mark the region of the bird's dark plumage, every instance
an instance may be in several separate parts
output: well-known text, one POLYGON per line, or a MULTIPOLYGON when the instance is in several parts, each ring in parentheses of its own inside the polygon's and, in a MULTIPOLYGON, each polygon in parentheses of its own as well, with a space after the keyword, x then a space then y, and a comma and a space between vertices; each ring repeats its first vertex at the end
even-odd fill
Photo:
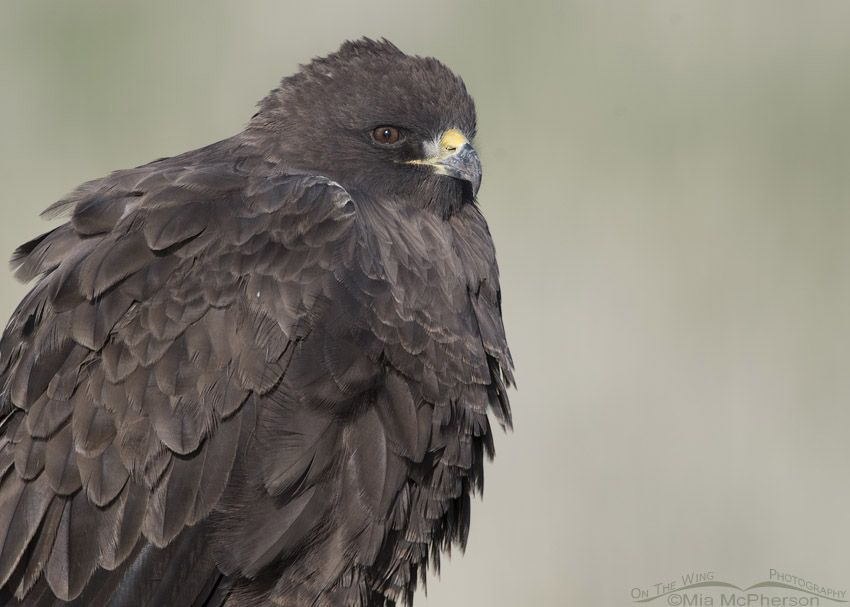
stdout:
POLYGON ((438 566, 440 553, 466 540, 471 493, 483 485, 483 460, 494 453, 488 412, 502 425, 511 424, 507 395, 512 365, 501 320, 498 272, 488 228, 474 201, 481 169, 469 142, 475 134, 474 106, 461 80, 435 59, 407 56, 388 42, 363 39, 309 64, 270 93, 243 133, 213 145, 86 183, 48 211, 69 213, 70 221, 18 248, 12 261, 19 279, 38 281, 14 312, 0 344, 0 604, 27 606, 382 606, 410 599, 429 562, 438 566))

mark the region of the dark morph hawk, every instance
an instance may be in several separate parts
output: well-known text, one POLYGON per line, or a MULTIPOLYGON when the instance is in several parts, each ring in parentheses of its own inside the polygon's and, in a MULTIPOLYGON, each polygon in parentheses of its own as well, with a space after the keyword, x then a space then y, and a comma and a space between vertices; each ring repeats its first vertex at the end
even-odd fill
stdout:
POLYGON ((389 42, 363 39, 304 67, 267 96, 243 133, 210 146, 86 183, 48 211, 69 213, 70 221, 18 248, 12 261, 21 280, 38 280, 12 316, 0 344, 0 604, 109 606, 385 606, 410 601, 418 579, 453 544, 464 545, 469 524, 471 493, 482 488, 483 461, 494 453, 488 411, 502 426, 511 424, 507 395, 512 365, 501 318, 498 273, 491 236, 475 201, 482 170, 470 142, 476 131, 475 109, 462 81, 436 59, 406 56, 389 42))

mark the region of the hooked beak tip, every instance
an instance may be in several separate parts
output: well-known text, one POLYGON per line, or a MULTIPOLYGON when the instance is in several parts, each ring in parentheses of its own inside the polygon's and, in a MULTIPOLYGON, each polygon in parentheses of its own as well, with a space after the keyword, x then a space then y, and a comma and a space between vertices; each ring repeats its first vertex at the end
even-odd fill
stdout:
POLYGON ((481 183, 482 175, 482 169, 480 159, 474 148, 468 143, 464 143, 457 151, 443 159, 438 164, 443 168, 446 174, 452 177, 469 182, 472 187, 473 195, 477 195, 481 183))

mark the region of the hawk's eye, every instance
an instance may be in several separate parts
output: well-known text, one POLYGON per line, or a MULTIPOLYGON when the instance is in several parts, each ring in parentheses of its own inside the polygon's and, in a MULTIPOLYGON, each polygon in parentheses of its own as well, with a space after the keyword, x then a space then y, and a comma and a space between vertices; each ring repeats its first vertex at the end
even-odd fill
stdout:
POLYGON ((391 144, 397 142, 399 139, 399 132, 397 128, 389 126, 381 126, 373 130, 373 137, 378 143, 387 144, 391 144))

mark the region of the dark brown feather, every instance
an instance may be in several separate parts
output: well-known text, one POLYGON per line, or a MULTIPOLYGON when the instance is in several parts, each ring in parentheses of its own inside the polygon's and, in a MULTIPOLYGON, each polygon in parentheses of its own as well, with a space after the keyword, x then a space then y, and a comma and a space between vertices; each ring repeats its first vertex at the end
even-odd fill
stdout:
POLYGON ((149 498, 149 492, 146 486, 132 482, 125 483, 120 495, 109 507, 115 510, 114 516, 115 526, 111 528, 104 526, 104 530, 112 531, 111 535, 104 533, 100 538, 100 557, 99 564, 107 570, 111 571, 117 569, 133 551, 134 547, 138 546, 149 498))
POLYGON ((187 523, 192 510, 202 475, 204 465, 206 445, 196 454, 186 457, 175 456, 171 458, 170 464, 149 500, 148 509, 142 528, 144 535, 158 547, 164 547, 172 541, 187 523))
POLYGON ((46 441, 43 439, 35 439, 26 432, 20 442, 16 445, 15 454, 15 466, 17 474, 25 480, 31 480, 41 473, 44 467, 46 441))
POLYGON ((43 475, 30 482, 25 481, 12 475, 4 484, 0 492, 0 511, 5 519, 0 529, 0 584, 4 584, 11 574, 35 533, 53 497, 47 482, 43 475))
POLYGON ((212 509, 218 502, 227 485, 236 454, 239 434, 241 429, 242 415, 241 411, 222 422, 220 427, 211 435, 203 452, 204 460, 202 473, 198 481, 193 502, 187 516, 187 524, 193 525, 206 518, 212 509))
MULTIPOLYGON (((207 227, 207 223, 210 213, 209 205, 205 202, 193 202, 171 207, 164 207, 153 210, 146 214, 145 219, 144 235, 148 246, 154 251, 161 251, 198 235, 207 227)), ((186 190, 175 188, 175 192, 185 192, 186 190)))
POLYGON ((8 586, 13 589, 16 597, 23 598, 32 588, 41 575, 52 548, 56 533, 66 500, 58 498, 53 498, 41 522, 40 528, 9 580, 8 586))
POLYGON ((129 474, 123 465, 114 444, 110 444, 103 452, 92 458, 79 454, 77 460, 82 483, 91 502, 98 506, 103 507, 112 502, 121 491, 128 480, 129 474))
POLYGON ((106 238, 97 245, 80 265, 79 278, 79 288, 82 294, 88 299, 92 299, 100 295, 121 280, 142 268, 154 259, 153 253, 147 246, 141 234, 135 233, 128 233, 106 238))
POLYGON ((79 246, 79 237, 76 231, 66 224, 49 232, 18 248, 13 255, 11 262, 13 268, 17 267, 15 274, 18 279, 25 282, 31 280, 40 274, 52 272, 61 265, 67 262, 69 254, 76 253, 79 246))
POLYGON ((76 205, 71 216, 71 224, 79 234, 89 236, 109 232, 118 222, 126 211, 127 203, 133 199, 121 193, 110 192, 100 196, 96 195, 82 200, 76 205))
POLYGON ((76 459, 76 451, 73 446, 73 439, 70 424, 66 424, 48 441, 46 449, 45 475, 53 491, 59 495, 69 495, 81 488, 81 479, 76 459))
POLYGON ((78 596, 94 571, 98 561, 98 545, 96 539, 90 535, 97 527, 95 507, 88 501, 84 492, 79 492, 66 501, 60 520, 51 552, 45 568, 46 578, 53 592, 62 600, 72 600, 78 596))
POLYGON ((109 334, 114 328, 115 324, 127 311, 134 301, 120 290, 112 290, 103 294, 94 299, 81 304, 74 309, 71 321, 70 334, 77 343, 95 351, 103 347, 109 334))
POLYGON ((107 408, 98 404, 99 400, 93 400, 77 399, 71 423, 74 441, 74 449, 79 453, 88 457, 94 457, 98 455, 111 444, 117 433, 114 416, 107 408))

